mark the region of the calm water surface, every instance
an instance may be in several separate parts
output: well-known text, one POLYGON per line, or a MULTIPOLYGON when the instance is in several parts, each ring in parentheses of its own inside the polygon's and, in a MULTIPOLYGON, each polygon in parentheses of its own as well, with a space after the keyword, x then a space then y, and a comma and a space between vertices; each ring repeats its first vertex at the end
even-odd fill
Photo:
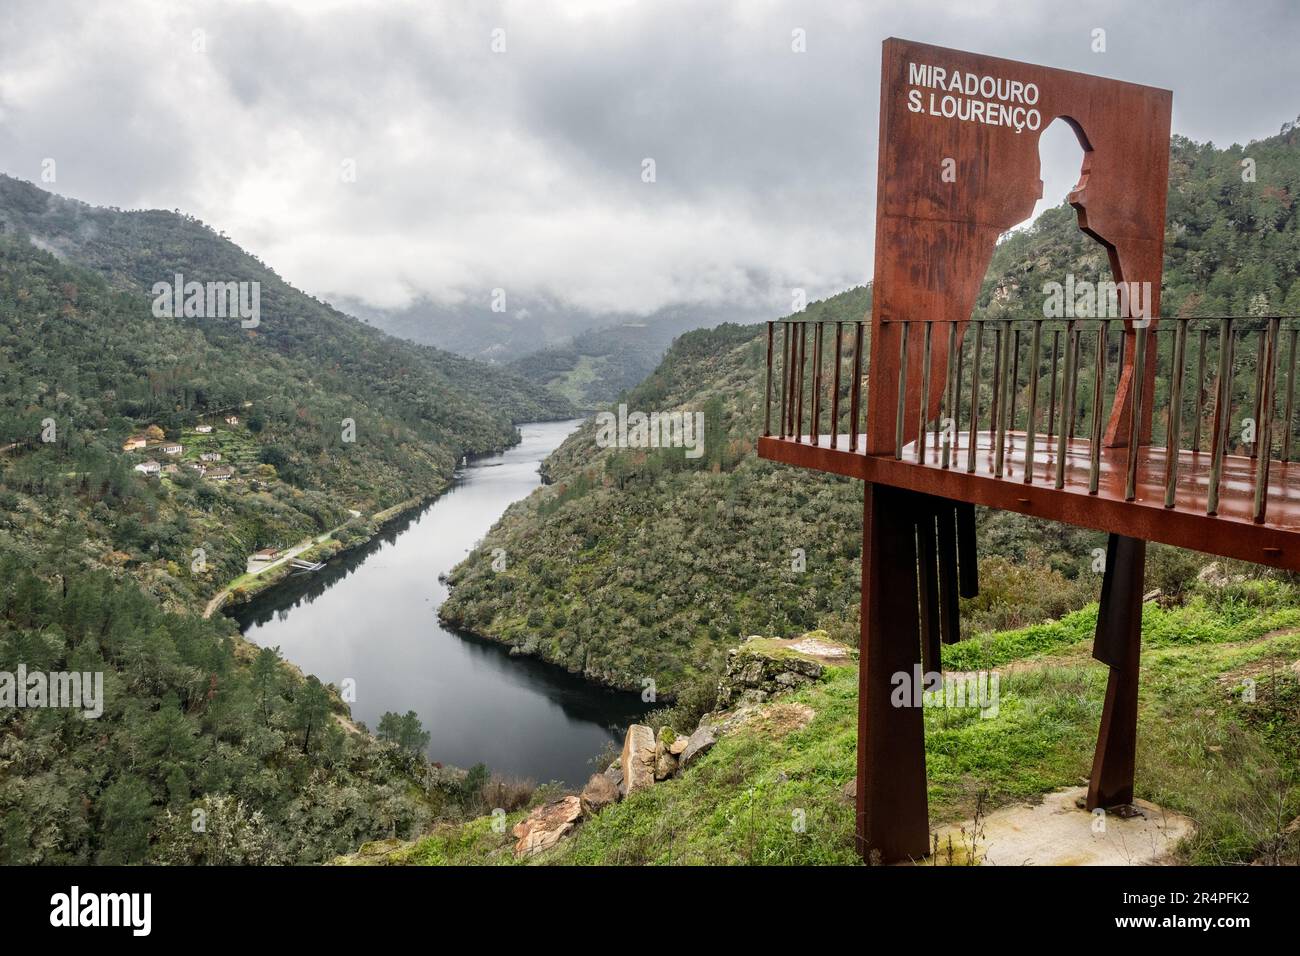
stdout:
POLYGON ((454 487, 419 513, 392 523, 368 545, 337 557, 319 572, 294 577, 235 613, 244 635, 260 646, 279 646, 285 658, 328 683, 354 678, 358 699, 351 705, 353 716, 375 729, 383 712, 415 710, 431 736, 429 758, 464 767, 483 761, 493 771, 540 781, 557 780, 579 787, 593 770, 591 759, 610 741, 621 741, 623 730, 645 709, 637 695, 606 691, 545 662, 509 655, 503 646, 467 636, 440 625, 436 613, 448 590, 437 578, 463 559, 511 503, 524 497, 540 483, 537 466, 580 422, 522 424, 522 442, 507 452, 468 464, 454 487))

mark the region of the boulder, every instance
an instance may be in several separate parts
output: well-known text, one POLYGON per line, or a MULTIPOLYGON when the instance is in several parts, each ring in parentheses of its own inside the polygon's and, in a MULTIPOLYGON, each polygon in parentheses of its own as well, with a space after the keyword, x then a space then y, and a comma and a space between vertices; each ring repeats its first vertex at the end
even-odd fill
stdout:
POLYGON ((675 756, 680 756, 687 746, 690 738, 686 736, 678 735, 670 746, 668 751, 675 756))
POLYGON ((521 857, 541 852, 553 846, 571 831, 582 814, 581 800, 578 796, 569 795, 551 803, 536 808, 528 817, 513 828, 512 833, 518 840, 515 846, 515 856, 521 857))
POLYGON ((656 749, 654 776, 656 781, 665 780, 674 775, 678 768, 678 758, 672 754, 660 743, 656 749))
POLYGON ((604 774, 593 774, 580 794, 580 802, 582 811, 585 816, 594 816, 606 807, 617 802, 621 797, 617 784, 604 774))
POLYGON ((683 769, 688 766, 698 757, 705 753, 717 743, 717 730, 713 725, 702 722, 690 736, 679 758, 680 765, 683 769))
POLYGON ((670 727, 661 726, 656 740, 654 773, 656 781, 666 780, 677 772, 678 765, 677 757, 671 752, 671 748, 677 737, 675 733, 670 727))
POLYGON ((1201 568, 1197 575, 1197 581, 1213 588, 1225 588, 1231 585, 1239 583, 1247 578, 1242 574, 1231 574, 1217 561, 1213 561, 1201 568))
POLYGON ((624 781, 624 793, 628 795, 653 785, 655 777, 656 742, 654 733, 647 725, 633 724, 628 729, 622 753, 621 764, 624 781))

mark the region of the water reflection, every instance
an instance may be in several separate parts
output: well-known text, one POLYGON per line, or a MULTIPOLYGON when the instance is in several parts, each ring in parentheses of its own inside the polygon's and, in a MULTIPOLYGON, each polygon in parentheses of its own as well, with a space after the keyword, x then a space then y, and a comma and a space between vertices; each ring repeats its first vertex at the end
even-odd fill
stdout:
POLYGON ((524 497, 540 483, 537 465, 579 423, 575 422, 524 424, 521 444, 503 454, 469 464, 458 481, 446 494, 420 512, 396 519, 366 546, 334 558, 319 572, 295 577, 235 613, 245 635, 260 646, 278 645, 289 660, 326 681, 355 680, 354 717, 374 728, 383 712, 415 710, 431 735, 430 758, 464 767, 483 761, 493 770, 540 781, 554 779, 579 786, 591 771, 591 759, 610 741, 618 742, 627 724, 646 710, 637 695, 605 691, 545 662, 510 655, 501 645, 455 632, 439 623, 435 612, 447 594, 440 578, 471 550, 510 503, 524 497))

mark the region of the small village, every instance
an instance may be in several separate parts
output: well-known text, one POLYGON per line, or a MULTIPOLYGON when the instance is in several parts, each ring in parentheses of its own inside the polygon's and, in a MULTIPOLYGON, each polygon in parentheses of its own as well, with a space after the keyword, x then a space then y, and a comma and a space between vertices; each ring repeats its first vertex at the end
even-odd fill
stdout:
MULTIPOLYGON (((255 463, 252 438, 238 414, 231 413, 219 416, 219 425, 208 422, 197 424, 184 432, 179 440, 168 439, 160 426, 152 425, 127 437, 121 446, 124 453, 140 453, 144 459, 134 465, 134 470, 147 478, 174 477, 186 472, 208 481, 223 483, 239 477, 238 465, 255 463)), ((251 407, 252 402, 244 402, 243 408, 251 407)))

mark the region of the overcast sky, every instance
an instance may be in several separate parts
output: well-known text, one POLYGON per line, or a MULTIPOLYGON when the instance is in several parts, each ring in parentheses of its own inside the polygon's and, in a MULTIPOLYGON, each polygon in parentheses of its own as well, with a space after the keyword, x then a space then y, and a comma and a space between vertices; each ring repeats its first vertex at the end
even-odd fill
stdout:
MULTIPOLYGON (((1300 112, 1300 6, 1285 2, 839 2, 547 0, 385 3, 0 0, 0 170, 74 198, 125 208, 179 208, 226 232, 298 286, 325 298, 349 296, 378 307, 401 307, 416 297, 486 304, 493 288, 506 288, 516 305, 540 294, 586 309, 647 311, 682 302, 730 302, 788 312, 791 286, 818 297, 870 279, 880 42, 891 35, 1171 88, 1176 132, 1225 144, 1270 136, 1300 112), (1106 29, 1106 53, 1091 51, 1093 29, 1106 29), (656 161, 656 183, 641 181, 645 158, 656 161), (56 160, 56 182, 40 181, 46 158, 56 160), (806 31, 806 53, 791 51, 795 29, 806 31), (492 51, 495 29, 504 30, 505 52, 492 51)), ((1048 177, 1048 198, 1059 202, 1072 176, 1048 177)))

